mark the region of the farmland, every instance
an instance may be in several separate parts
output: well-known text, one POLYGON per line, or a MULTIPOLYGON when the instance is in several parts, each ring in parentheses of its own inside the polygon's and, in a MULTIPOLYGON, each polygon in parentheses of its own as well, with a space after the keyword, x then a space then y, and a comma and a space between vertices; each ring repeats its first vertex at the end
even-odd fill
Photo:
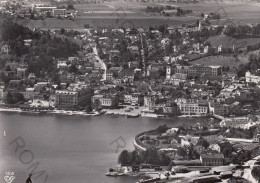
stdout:
POLYGON ((241 48, 246 47, 250 45, 254 45, 258 43, 260 43, 260 38, 249 38, 237 39, 223 35, 218 36, 210 37, 207 41, 211 43, 212 46, 216 46, 221 45, 225 48, 232 48, 233 44, 236 48, 241 48))
POLYGON ((154 0, 149 2, 125 1, 121 0, 119 1, 114 1, 95 4, 75 4, 74 7, 78 12, 78 16, 74 20, 63 20, 55 18, 42 20, 18 20, 18 22, 29 27, 48 28, 53 28, 82 29, 86 23, 94 27, 125 27, 129 26, 142 27, 158 26, 163 24, 172 25, 180 24, 195 23, 196 20, 201 19, 201 13, 218 12, 222 18, 216 21, 212 21, 213 24, 226 24, 231 22, 235 24, 252 23, 260 23, 260 19, 258 17, 260 16, 259 5, 258 3, 247 3, 240 1, 236 1, 228 2, 230 1, 220 2, 213 1, 211 2, 207 1, 194 4, 195 3, 177 3, 157 2, 154 0), (144 11, 147 6, 165 6, 170 5, 180 7, 184 9, 190 9, 194 12, 189 15, 178 17, 177 16, 165 17, 158 14, 149 14, 144 11))
POLYGON ((95 28, 100 27, 104 27, 108 28, 111 27, 115 28, 120 27, 143 27, 158 26, 164 24, 170 25, 175 24, 190 23, 194 21, 192 21, 184 18, 168 19, 165 17, 156 17, 152 18, 148 17, 128 17, 120 18, 116 16, 91 16, 87 17, 79 17, 74 20, 65 20, 67 19, 62 20, 54 18, 50 18, 43 20, 18 20, 17 22, 22 25, 27 26, 30 28, 41 28, 58 29, 62 28, 69 29, 82 29, 84 26, 84 24, 89 24, 89 25, 94 27, 95 28))
POLYGON ((202 58, 192 62, 194 64, 211 65, 216 65, 229 66, 230 68, 237 67, 238 65, 243 63, 243 64, 248 62, 248 60, 238 60, 233 57, 227 56, 210 56, 208 57, 202 58))

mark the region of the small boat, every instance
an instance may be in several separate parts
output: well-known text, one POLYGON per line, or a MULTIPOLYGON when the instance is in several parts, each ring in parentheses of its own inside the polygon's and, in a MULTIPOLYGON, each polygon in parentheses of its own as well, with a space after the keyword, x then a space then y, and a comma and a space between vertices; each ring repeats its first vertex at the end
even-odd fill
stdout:
POLYGON ((130 118, 136 118, 140 116, 141 115, 137 114, 135 115, 128 115, 125 117, 130 118))
POLYGON ((124 173, 118 173, 117 176, 123 176, 127 174, 124 173))
POLYGON ((100 112, 99 114, 101 115, 106 113, 108 111, 103 111, 105 110, 101 111, 100 112))
POLYGON ((155 182, 161 180, 158 176, 157 178, 143 179, 140 180, 136 183, 146 183, 155 182))
POLYGON ((115 177, 119 174, 116 172, 109 172, 104 175, 108 176, 112 176, 115 177))
POLYGON ((128 171, 129 173, 129 169, 126 167, 118 167, 114 168, 110 168, 109 171, 104 175, 109 176, 113 176, 114 177, 119 176, 123 176, 127 174, 128 171))
POLYGON ((166 118, 166 116, 164 115, 157 115, 157 118, 166 118))

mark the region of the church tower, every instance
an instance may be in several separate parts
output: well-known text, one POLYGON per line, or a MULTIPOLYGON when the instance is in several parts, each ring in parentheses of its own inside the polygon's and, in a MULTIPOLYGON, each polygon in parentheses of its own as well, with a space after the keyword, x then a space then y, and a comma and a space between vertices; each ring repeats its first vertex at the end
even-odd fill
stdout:
POLYGON ((166 79, 170 79, 171 75, 171 66, 166 66, 166 79))

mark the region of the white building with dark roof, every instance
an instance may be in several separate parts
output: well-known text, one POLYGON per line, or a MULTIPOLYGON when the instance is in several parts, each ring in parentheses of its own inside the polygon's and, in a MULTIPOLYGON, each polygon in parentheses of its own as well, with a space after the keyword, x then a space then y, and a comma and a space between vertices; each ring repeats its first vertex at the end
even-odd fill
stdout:
POLYGON ((246 82, 249 83, 256 83, 256 84, 260 83, 260 76, 255 75, 251 73, 248 71, 245 73, 246 82))

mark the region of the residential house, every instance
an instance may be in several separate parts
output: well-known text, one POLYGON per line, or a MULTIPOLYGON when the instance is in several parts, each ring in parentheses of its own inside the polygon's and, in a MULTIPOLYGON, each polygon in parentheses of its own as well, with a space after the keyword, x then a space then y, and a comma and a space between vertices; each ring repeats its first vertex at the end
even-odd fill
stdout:
POLYGON ((66 9, 53 9, 53 16, 56 17, 65 17, 66 13, 66 9))
POLYGON ((128 67, 131 68, 139 68, 139 62, 137 61, 131 61, 133 62, 128 62, 128 67))
POLYGON ((26 91, 21 93, 23 94, 23 95, 26 100, 31 100, 35 97, 33 96, 37 96, 40 92, 36 92, 34 88, 26 88, 26 91))
POLYGON ((106 73, 106 80, 108 81, 112 81, 114 78, 114 72, 110 70, 109 69, 106 73))
POLYGON ((132 68, 128 68, 126 69, 125 69, 119 72, 119 78, 123 79, 123 80, 132 82, 134 79, 135 73, 133 69, 132 68))
POLYGON ((163 108, 163 113, 166 114, 177 115, 178 113, 178 108, 176 104, 174 105, 169 104, 167 103, 163 108))
POLYGON ((28 76, 28 80, 32 82, 33 83, 37 82, 36 81, 36 77, 34 73, 30 73, 28 76))
POLYGON ((139 55, 139 50, 138 46, 129 46, 128 45, 127 50, 129 50, 131 54, 135 55, 139 55))
POLYGON ((155 97, 153 96, 144 96, 144 107, 146 107, 150 110, 154 109, 155 105, 155 97))
POLYGON ((32 39, 26 39, 24 40, 23 41, 25 46, 29 46, 28 47, 32 45, 32 39))
POLYGON ((179 86, 180 83, 182 83, 186 82, 187 78, 187 74, 180 73, 176 73, 172 75, 171 78, 173 84, 179 86))
POLYGON ((109 61, 116 60, 117 60, 120 54, 120 51, 118 50, 110 50, 108 53, 109 57, 109 61))
POLYGON ((203 52, 205 54, 207 54, 209 51, 209 46, 205 46, 203 52))
POLYGON ((223 49, 223 46, 221 45, 220 44, 217 48, 218 53, 221 53, 223 49))
POLYGON ((218 144, 214 143, 216 144, 212 144, 209 146, 209 150, 210 149, 214 150, 220 153, 221 152, 221 148, 218 144))
POLYGON ((124 104, 127 105, 131 105, 135 106, 139 105, 143 105, 144 100, 144 96, 139 93, 135 93, 131 94, 125 94, 124 97, 124 104))
POLYGON ((45 11, 54 11, 52 10, 57 9, 57 7, 51 6, 44 6, 43 4, 41 5, 34 5, 33 8, 35 11, 39 13, 45 11))
POLYGON ((256 142, 260 143, 260 132, 259 128, 257 128, 254 134, 253 141, 256 142))
POLYGON ((17 68, 17 77, 22 78, 20 79, 25 79, 27 68, 17 68))
POLYGON ((249 83, 254 83, 258 84, 260 81, 260 76, 253 74, 249 71, 248 70, 245 74, 246 82, 249 83))
POLYGON ((57 63, 57 68, 67 68, 68 67, 67 62, 66 60, 58 60, 57 63))
POLYGON ((4 97, 4 91, 5 87, 4 86, 0 86, 0 99, 1 101, 4 97))
POLYGON ((45 89, 48 85, 48 82, 37 82, 34 86, 34 88, 36 92, 40 92, 45 86, 45 89))
POLYGON ((200 155, 204 150, 205 152, 205 147, 201 145, 196 145, 195 148, 195 149, 200 155))
POLYGON ((32 103, 29 105, 32 107, 50 107, 50 105, 49 101, 43 99, 45 98, 43 96, 39 94, 40 95, 35 95, 33 98, 32 103))
POLYGON ((225 108, 223 104, 215 102, 209 102, 209 105, 210 111, 213 115, 214 114, 222 116, 226 115, 225 114, 225 108))
POLYGON ((242 90, 240 93, 240 98, 239 96, 240 101, 254 101, 255 100, 254 95, 254 91, 246 90, 242 90))

